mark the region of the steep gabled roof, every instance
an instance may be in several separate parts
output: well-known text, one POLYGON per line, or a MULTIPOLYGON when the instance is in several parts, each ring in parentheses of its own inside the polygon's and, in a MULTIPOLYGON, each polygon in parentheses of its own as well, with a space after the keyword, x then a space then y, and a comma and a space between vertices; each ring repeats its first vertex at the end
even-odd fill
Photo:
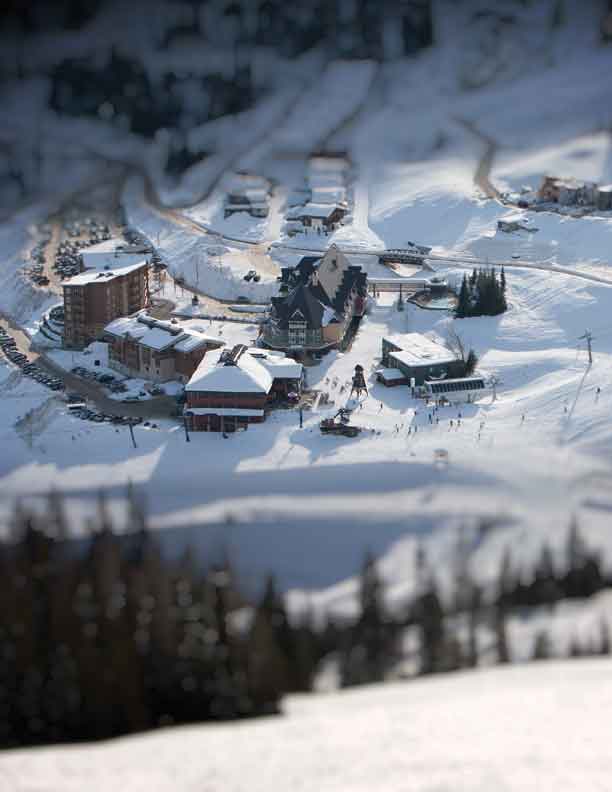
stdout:
POLYGON ((273 312, 280 328, 286 329, 291 318, 297 310, 301 313, 308 329, 317 329, 321 327, 325 306, 313 293, 313 287, 305 284, 299 284, 286 297, 272 298, 273 312))

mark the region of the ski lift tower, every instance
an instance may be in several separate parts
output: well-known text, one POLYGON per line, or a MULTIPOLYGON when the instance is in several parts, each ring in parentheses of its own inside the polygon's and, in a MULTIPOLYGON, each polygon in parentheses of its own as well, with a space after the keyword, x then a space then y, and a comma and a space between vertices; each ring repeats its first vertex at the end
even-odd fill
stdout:
POLYGON ((358 364, 355 367, 355 371, 352 380, 352 386, 349 398, 355 393, 358 399, 364 391, 366 395, 368 395, 368 391, 365 380, 363 367, 358 364))

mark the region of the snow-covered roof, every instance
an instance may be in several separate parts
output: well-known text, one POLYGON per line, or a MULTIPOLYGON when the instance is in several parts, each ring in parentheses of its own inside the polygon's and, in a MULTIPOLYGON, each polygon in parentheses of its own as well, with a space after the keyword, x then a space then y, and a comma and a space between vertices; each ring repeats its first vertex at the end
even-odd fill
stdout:
POLYGON ((267 369, 274 379, 300 379, 303 371, 303 365, 291 358, 285 356, 282 352, 278 352, 255 347, 248 350, 248 353, 267 369))
POLYGON ((208 354, 201 362, 186 386, 186 391, 194 391, 242 393, 269 393, 273 382, 273 377, 265 366, 249 354, 240 354, 234 362, 225 362, 224 356, 223 351, 217 356, 208 354))
POLYGON ((376 373, 382 376, 386 380, 404 379, 405 375, 397 368, 384 368, 377 369, 376 373))
POLYGON ((346 190, 344 186, 329 185, 324 186, 317 186, 312 188, 312 202, 316 204, 317 203, 329 204, 341 203, 346 200, 346 190))
POLYGON ((105 282, 130 273, 148 264, 148 250, 142 245, 130 245, 117 238, 113 238, 99 243, 81 251, 81 256, 83 261, 84 271, 64 282, 70 286, 81 286, 96 282, 105 282))
POLYGON ((302 217, 302 216, 313 217, 328 218, 335 210, 343 207, 338 207, 335 203, 331 204, 325 203, 319 203, 309 202, 304 206, 299 208, 299 209, 295 216, 302 217))
POLYGON ((113 266, 106 269, 86 269, 79 274, 65 281, 63 285, 74 286, 80 286, 95 283, 108 282, 117 277, 126 275, 147 265, 147 260, 141 256, 137 256, 135 261, 130 262, 123 258, 115 259, 113 266))
POLYGON ((416 366, 446 364, 455 361, 456 357, 449 349, 419 333, 409 333, 404 335, 387 337, 386 340, 401 348, 400 351, 389 352, 389 357, 409 366, 416 366))
POLYGON ((139 339, 148 331, 148 326, 137 321, 137 315, 130 317, 120 317, 114 320, 104 327, 104 332, 117 337, 123 337, 127 334, 134 339, 139 339))
POLYGON ((601 193, 608 193, 612 192, 612 184, 605 184, 607 185, 603 185, 599 186, 598 191, 601 193))
POLYGON ((154 319, 143 311, 133 317, 121 317, 114 320, 105 327, 105 332, 116 337, 124 338, 127 336, 152 350, 161 351, 172 347, 177 351, 185 353, 195 350, 208 343, 220 344, 220 339, 204 334, 193 328, 181 324, 154 319))
POLYGON ((330 306, 324 305, 323 314, 321 321, 321 326, 326 326, 330 324, 334 319, 337 319, 337 314, 335 310, 330 306))

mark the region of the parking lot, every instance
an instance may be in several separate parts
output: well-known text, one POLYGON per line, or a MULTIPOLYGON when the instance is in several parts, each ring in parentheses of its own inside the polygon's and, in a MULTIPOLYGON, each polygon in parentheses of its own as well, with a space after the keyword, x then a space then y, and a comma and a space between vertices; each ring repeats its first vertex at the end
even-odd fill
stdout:
POLYGON ((174 397, 162 395, 143 401, 131 401, 127 403, 110 398, 103 391, 103 383, 92 377, 83 377, 63 369, 52 361, 31 348, 29 338, 21 331, 13 327, 4 319, 0 319, 0 352, 25 375, 35 380, 53 392, 67 392, 67 407, 76 417, 100 423, 105 422, 119 423, 118 418, 131 419, 124 422, 151 426, 152 419, 172 416, 176 414, 177 405, 174 397), (69 404, 82 404, 82 409, 77 407, 70 408, 69 404))

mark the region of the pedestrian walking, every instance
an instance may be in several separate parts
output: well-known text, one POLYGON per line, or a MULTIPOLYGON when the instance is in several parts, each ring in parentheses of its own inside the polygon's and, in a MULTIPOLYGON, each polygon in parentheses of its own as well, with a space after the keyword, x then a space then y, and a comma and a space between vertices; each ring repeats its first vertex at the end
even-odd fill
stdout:
POLYGON ((379 409, 379 413, 382 412, 383 408, 383 404, 381 401, 379 409))

